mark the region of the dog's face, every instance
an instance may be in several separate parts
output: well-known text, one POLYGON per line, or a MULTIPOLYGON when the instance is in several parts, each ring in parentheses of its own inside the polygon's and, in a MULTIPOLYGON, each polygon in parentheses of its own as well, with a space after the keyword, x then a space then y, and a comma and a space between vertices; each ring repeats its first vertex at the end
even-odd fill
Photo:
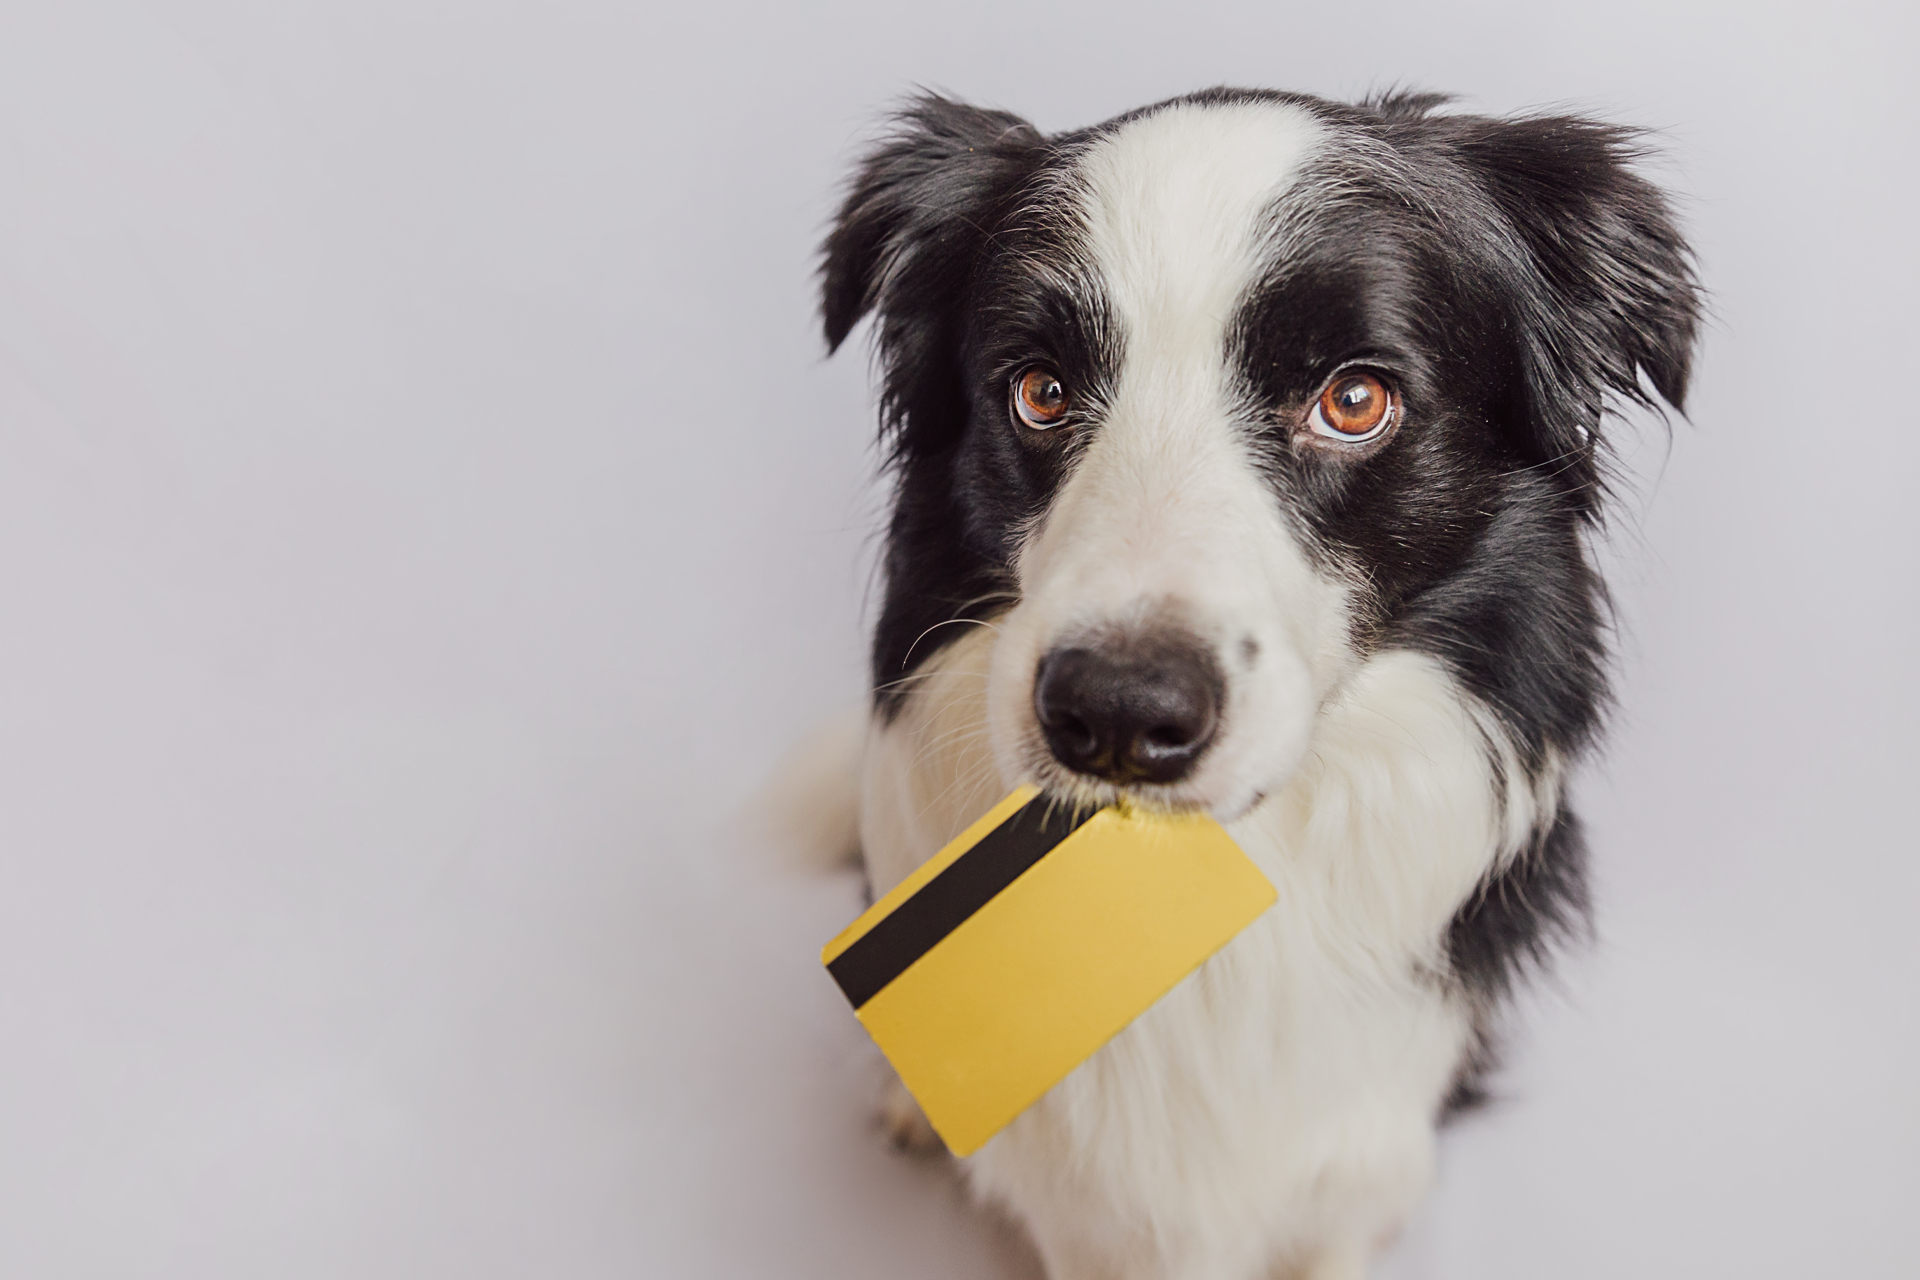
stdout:
POLYGON ((1599 484, 1596 434, 1605 394, 1640 397, 1639 369, 1675 404, 1684 388, 1695 311, 1690 273, 1658 195, 1624 168, 1620 134, 1584 123, 1433 116, 1425 99, 1349 108, 1278 95, 1215 93, 1151 108, 1089 132, 1045 140, 1014 118, 928 98, 905 114, 903 132, 869 159, 828 245, 825 313, 832 342, 875 307, 900 484, 874 663, 884 712, 963 617, 996 625, 987 701, 990 732, 1002 772, 1080 799, 1109 802, 1119 791, 1233 818, 1285 781, 1309 748, 1317 712, 1369 653, 1388 645, 1434 652, 1504 721, 1530 767, 1579 747, 1601 696, 1597 589, 1579 541, 1599 484))

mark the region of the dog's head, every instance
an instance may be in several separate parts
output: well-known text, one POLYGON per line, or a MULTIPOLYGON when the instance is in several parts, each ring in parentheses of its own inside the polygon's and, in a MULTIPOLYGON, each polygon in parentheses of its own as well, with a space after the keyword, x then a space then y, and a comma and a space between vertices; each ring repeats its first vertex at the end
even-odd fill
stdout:
POLYGON ((898 483, 874 659, 880 711, 891 714, 913 669, 955 634, 952 619, 995 621, 987 717, 1002 772, 1087 800, 1111 800, 1119 790, 1232 818, 1288 778, 1308 748, 1316 713, 1372 651, 1407 646, 1435 654, 1504 721, 1523 760, 1534 767, 1580 747, 1602 700, 1601 598, 1580 539, 1602 493, 1599 429, 1607 397, 1682 402, 1696 322, 1697 295, 1684 248, 1658 192, 1631 172, 1631 134, 1579 119, 1433 115, 1438 99, 1399 96, 1353 107, 1282 94, 1214 91, 1132 113, 1095 129, 1045 138, 1016 117, 927 96, 910 105, 858 173, 825 249, 823 318, 834 347, 868 311, 877 312, 883 415, 898 483))

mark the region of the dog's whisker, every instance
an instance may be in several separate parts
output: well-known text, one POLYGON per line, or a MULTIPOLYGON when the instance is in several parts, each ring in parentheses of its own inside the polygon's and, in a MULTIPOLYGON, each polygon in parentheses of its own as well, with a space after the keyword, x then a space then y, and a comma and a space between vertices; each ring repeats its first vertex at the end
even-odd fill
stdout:
POLYGON ((933 631, 949 626, 958 625, 976 625, 991 631, 999 632, 1000 628, 994 624, 981 619, 965 618, 953 618, 934 624, 922 631, 908 647, 900 662, 903 669, 911 659, 914 648, 933 631))

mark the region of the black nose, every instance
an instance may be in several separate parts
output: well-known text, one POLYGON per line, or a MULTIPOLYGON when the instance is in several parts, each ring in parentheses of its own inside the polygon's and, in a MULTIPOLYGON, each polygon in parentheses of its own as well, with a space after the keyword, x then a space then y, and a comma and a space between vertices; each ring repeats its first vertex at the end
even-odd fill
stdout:
POLYGON ((1154 633, 1143 636, 1123 636, 1091 646, 1055 648, 1043 658, 1035 679, 1034 702, 1039 722, 1055 757, 1073 771, 1118 783, 1171 783, 1189 774, 1216 734, 1223 683, 1209 648, 1190 636, 1154 633))

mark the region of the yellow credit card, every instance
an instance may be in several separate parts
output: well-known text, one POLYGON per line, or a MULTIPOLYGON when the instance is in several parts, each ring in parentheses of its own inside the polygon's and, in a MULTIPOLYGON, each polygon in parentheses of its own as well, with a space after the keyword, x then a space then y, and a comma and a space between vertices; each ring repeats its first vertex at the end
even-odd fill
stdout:
POLYGON ((1275 888, 1214 820, 1203 814, 1156 813, 1129 809, 1073 810, 1027 786, 1015 791, 882 898, 822 950, 823 962, 950 1150, 963 1157, 974 1151, 1277 901, 1275 888))

